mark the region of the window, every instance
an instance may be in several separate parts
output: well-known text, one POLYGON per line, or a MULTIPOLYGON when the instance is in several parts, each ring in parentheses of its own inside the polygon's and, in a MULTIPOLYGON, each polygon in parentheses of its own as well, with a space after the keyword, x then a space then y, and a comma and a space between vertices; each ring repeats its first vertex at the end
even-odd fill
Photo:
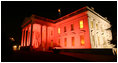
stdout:
POLYGON ((53 35, 53 31, 51 31, 51 35, 53 35))
POLYGON ((93 42, 94 47, 95 46, 95 42, 94 35, 92 36, 93 42))
POLYGON ((84 28, 83 27, 83 21, 80 21, 80 29, 84 28))
POLYGON ((66 32, 66 25, 64 28, 64 32, 66 32))
POLYGON ((100 40, 99 39, 100 39, 98 35, 98 44, 99 46, 100 44, 100 40))
POLYGON ((103 45, 106 45, 105 38, 103 36, 103 45))
POLYGON ((76 45, 75 44, 75 40, 73 36, 72 38, 72 46, 76 45))
POLYGON ((58 34, 60 34, 60 28, 58 28, 58 34))
POLYGON ((96 24, 96 28, 98 31, 98 24, 96 24))
POLYGON ((93 21, 91 21, 91 28, 93 28, 93 21))
POLYGON ((51 40, 51 47, 53 47, 53 40, 51 40))
POLYGON ((104 32, 103 28, 101 26, 101 31, 104 32))
POLYGON ((67 45, 67 38, 65 38, 64 40, 65 48, 67 45))
POLYGON ((58 44, 60 45, 60 40, 59 38, 58 44))
POLYGON ((80 38, 81 45, 84 45, 85 43, 84 39, 84 35, 81 35, 80 38))
POLYGON ((71 24, 71 31, 75 30, 74 29, 73 24, 71 24))

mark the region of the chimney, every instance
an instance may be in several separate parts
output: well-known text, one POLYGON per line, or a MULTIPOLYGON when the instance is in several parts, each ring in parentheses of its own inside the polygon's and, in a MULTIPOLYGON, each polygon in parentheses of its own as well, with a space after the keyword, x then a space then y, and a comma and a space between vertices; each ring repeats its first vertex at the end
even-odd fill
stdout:
POLYGON ((107 19, 107 17, 104 18, 107 19))
POLYGON ((93 9, 95 8, 91 7, 92 10, 95 10, 93 9))

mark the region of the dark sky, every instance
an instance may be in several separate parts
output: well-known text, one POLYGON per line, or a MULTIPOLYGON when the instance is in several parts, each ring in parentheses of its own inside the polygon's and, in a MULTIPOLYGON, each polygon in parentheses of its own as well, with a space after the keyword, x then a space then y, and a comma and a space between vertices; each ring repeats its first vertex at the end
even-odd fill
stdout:
POLYGON ((3 38, 8 39, 8 37, 14 37, 16 41, 20 43, 21 37, 21 25, 23 21, 26 18, 24 17, 28 17, 32 15, 32 14, 36 14, 36 15, 44 17, 55 20, 55 19, 59 18, 59 16, 57 11, 60 7, 62 12, 62 16, 63 16, 76 10, 81 8, 85 6, 94 7, 95 11, 104 17, 107 17, 108 19, 111 23, 112 27, 112 31, 117 34, 117 3, 116 1, 112 2, 114 1, 107 2, 109 1, 102 2, 98 1, 93 2, 91 1, 73 1, 69 2, 69 1, 64 2, 63 0, 63 2, 59 1, 54 2, 50 1, 51 2, 47 1, 44 2, 40 1, 34 1, 30 2, 20 1, 12 2, 14 1, 2 1, 1 4, 1 19, 2 17, 1 24, 1 28, 2 40, 3 42, 3 38))

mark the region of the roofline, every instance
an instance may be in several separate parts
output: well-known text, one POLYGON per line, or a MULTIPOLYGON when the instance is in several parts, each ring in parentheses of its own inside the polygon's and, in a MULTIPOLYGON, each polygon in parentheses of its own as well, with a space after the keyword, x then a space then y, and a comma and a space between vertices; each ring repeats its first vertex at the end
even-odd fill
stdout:
POLYGON ((107 22, 110 23, 107 19, 103 17, 99 14, 87 6, 86 6, 88 10, 96 15, 107 22))
POLYGON ((54 20, 43 17, 39 16, 33 14, 31 17, 32 18, 40 19, 48 22, 54 22, 54 20))
MULTIPOLYGON (((55 23, 59 22, 68 18, 76 15, 82 12, 84 12, 88 10, 89 11, 93 13, 102 19, 109 23, 110 23, 107 19, 103 17, 99 14, 87 6, 84 7, 79 9, 73 12, 66 15, 55 20, 50 19, 43 17, 32 14, 33 15, 29 18, 34 18, 43 20, 47 22, 55 23)), ((24 22, 24 24, 25 24, 25 23, 24 22)), ((23 28, 23 25, 22 26, 23 28)))
MULTIPOLYGON (((69 18, 70 17, 75 16, 77 12, 81 12, 81 11, 85 9, 86 12, 87 10, 86 9, 87 7, 86 6, 84 7, 79 9, 73 12, 66 15, 55 20, 55 22, 59 22, 61 20, 67 19, 67 16, 69 18)), ((78 13, 78 14, 79 14, 80 13, 78 13)))
POLYGON ((26 25, 30 23, 31 23, 31 19, 29 20, 20 26, 22 27, 22 28, 26 25))

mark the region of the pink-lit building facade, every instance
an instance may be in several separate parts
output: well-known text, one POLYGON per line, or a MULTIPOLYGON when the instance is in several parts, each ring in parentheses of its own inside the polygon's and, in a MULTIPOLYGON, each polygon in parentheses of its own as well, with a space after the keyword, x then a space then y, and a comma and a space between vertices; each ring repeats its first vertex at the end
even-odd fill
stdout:
MULTIPOLYGON (((104 40, 100 38, 98 39, 96 39, 96 36, 100 36, 103 33, 100 31, 98 33, 96 27, 97 26, 100 24, 96 25, 93 25, 92 21, 92 20, 96 20, 103 21, 109 25, 106 27, 110 28, 111 26, 108 20, 104 18, 98 14, 92 9, 86 6, 87 7, 84 7, 75 11, 60 18, 55 20, 53 20, 46 18, 34 15, 25 19, 23 24, 22 27, 22 32, 21 47, 29 46, 33 46, 31 47, 38 50, 48 51, 52 48, 70 49, 84 49, 99 48, 103 48, 107 47, 102 45, 105 43, 107 43, 107 39, 111 38, 110 39, 109 41, 112 40, 112 35, 110 30, 110 32, 102 32, 104 33, 106 33, 106 34, 102 36, 105 37, 105 35, 108 34, 108 38, 106 38, 106 41, 102 41, 104 40), (91 28, 91 26, 93 27, 95 26, 95 29, 91 28), (99 20, 100 19, 102 20, 99 20), (98 41, 95 41, 96 40, 98 41)), ((111 43, 108 48, 112 48, 113 46, 111 43)), ((93 21, 93 22, 97 22, 95 21, 93 21)), ((105 30, 108 28, 104 29, 105 30)), ((97 28, 99 28, 98 26, 97 28)))

